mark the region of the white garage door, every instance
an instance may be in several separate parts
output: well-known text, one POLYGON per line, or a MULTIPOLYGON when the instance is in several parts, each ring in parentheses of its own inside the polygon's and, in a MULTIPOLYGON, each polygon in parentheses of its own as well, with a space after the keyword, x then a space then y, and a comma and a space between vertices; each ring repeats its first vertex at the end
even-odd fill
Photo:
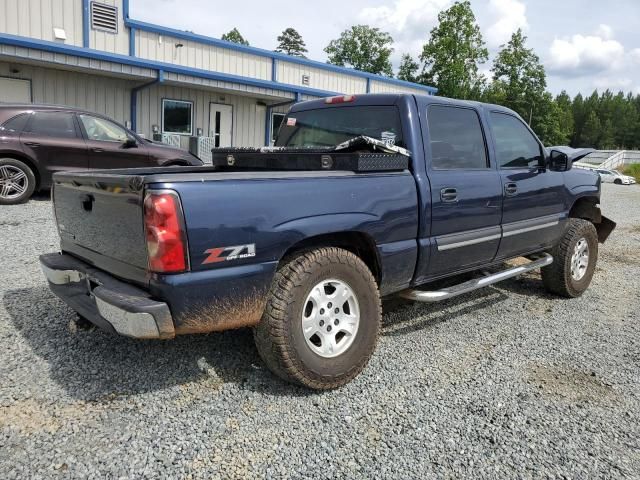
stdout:
POLYGON ((31 84, 30 80, 17 79, 2 77, 0 77, 0 102, 31 103, 31 84))

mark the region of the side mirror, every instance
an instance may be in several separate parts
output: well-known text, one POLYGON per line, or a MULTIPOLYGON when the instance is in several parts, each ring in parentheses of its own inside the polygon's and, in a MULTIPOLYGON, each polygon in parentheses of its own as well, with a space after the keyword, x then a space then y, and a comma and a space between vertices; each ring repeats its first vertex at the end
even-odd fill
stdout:
POLYGON ((559 172, 563 172, 567 171, 571 169, 571 162, 567 154, 562 152, 558 150, 551 150, 550 154, 548 158, 548 166, 549 170, 559 172))
POLYGON ((137 143, 135 139, 131 138, 129 138, 124 142, 123 147, 124 148, 135 148, 137 147, 137 143))

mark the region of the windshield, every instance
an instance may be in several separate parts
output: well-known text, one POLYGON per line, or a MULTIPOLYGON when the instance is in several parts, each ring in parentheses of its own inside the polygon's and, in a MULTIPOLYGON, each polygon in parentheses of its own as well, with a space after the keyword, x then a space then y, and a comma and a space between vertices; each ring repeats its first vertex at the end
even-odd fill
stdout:
POLYGON ((330 147, 360 136, 367 136, 384 141, 388 144, 405 147, 400 124, 400 117, 398 109, 394 106, 347 106, 336 108, 324 108, 312 110, 292 112, 283 120, 275 144, 277 146, 300 147, 330 147))

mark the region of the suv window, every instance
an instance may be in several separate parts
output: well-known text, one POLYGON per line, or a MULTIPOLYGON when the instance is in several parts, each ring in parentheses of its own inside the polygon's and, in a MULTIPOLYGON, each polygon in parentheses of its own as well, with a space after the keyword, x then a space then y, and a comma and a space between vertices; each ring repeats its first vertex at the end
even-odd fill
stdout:
POLYGON ((405 147, 401 128, 399 110, 394 106, 348 106, 343 107, 325 108, 311 110, 292 112, 282 121, 275 146, 304 147, 325 147, 334 146, 360 136, 368 136, 401 147, 405 147))
POLYGON ((539 166, 543 163, 543 158, 540 145, 525 125, 517 118, 512 115, 496 112, 491 112, 491 128, 494 135, 498 165, 503 168, 526 168, 539 166))
POLYGON ((125 129, 110 121, 105 119, 84 114, 80 114, 79 117, 89 140, 124 143, 129 137, 125 129))
POLYGON ((26 124, 29 119, 30 114, 24 113, 13 117, 7 121, 3 124, 1 130, 13 132, 19 132, 23 130, 26 124))
POLYGON ((480 169, 489 168, 484 138, 478 114, 472 109, 439 105, 431 105, 428 110, 428 125, 433 169, 480 169))
POLYGON ((73 114, 65 112, 35 112, 32 117, 27 130, 32 133, 44 136, 63 138, 76 138, 77 134, 74 121, 73 114))

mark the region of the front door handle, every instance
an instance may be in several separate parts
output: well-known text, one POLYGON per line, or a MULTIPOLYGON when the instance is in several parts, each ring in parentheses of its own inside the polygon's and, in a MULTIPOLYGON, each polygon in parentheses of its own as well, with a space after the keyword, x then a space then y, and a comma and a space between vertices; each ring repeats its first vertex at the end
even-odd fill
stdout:
POLYGON ((36 148, 41 146, 41 144, 36 142, 32 142, 26 141, 28 142, 24 142, 24 144, 33 148, 36 148))
POLYGON ((100 148, 91 148, 91 151, 95 153, 101 153, 105 151, 104 149, 100 148))
POLYGON ((504 191, 506 196, 513 196, 517 194, 517 184, 515 183, 506 183, 504 186, 504 191))
POLYGON ((441 201, 445 203, 454 203, 458 201, 457 196, 457 189, 448 187, 450 188, 445 188, 441 189, 440 193, 441 201))

